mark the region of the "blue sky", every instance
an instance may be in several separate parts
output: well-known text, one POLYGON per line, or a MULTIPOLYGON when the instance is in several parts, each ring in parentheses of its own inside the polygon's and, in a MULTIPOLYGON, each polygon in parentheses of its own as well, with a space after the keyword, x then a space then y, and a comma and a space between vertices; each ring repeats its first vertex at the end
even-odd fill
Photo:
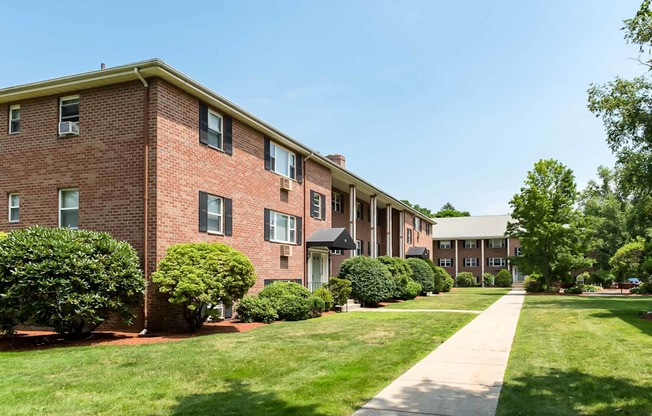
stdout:
POLYGON ((508 201, 520 188, 527 172, 540 158, 556 158, 572 168, 581 187, 594 176, 599 164, 613 165, 613 157, 605 143, 602 123, 586 110, 586 90, 591 82, 604 83, 617 75, 632 77, 644 71, 628 57, 637 57, 637 49, 623 41, 622 20, 634 16, 641 0, 463 1, 246 1, 110 2, 70 1, 63 9, 57 2, 39 1, 11 2, 3 6, 0 25, 11 38, 0 58, 0 88, 97 69, 102 61, 111 66, 158 57, 321 153, 344 153, 348 168, 394 196, 436 210, 447 201, 476 215, 508 213, 508 201))

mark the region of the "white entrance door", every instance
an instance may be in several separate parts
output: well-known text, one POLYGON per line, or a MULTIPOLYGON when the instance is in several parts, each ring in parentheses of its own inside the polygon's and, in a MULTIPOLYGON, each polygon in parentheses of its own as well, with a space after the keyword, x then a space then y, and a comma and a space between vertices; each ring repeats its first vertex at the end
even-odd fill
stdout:
POLYGON ((308 266, 309 283, 308 287, 311 292, 321 287, 328 282, 328 254, 320 252, 311 252, 309 257, 308 266))

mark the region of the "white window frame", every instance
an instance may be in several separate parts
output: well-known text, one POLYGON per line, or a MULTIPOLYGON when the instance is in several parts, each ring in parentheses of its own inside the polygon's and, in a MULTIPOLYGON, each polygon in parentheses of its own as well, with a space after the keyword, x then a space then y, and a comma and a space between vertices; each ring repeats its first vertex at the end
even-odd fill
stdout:
POLYGON ((450 249, 452 248, 452 244, 451 240, 440 240, 438 245, 439 249, 450 249))
POLYGON ((59 190, 59 227, 62 228, 62 211, 77 210, 78 212, 78 223, 77 227, 68 227, 71 229, 79 229, 79 197, 80 193, 78 188, 66 188, 59 190), (72 207, 64 208, 62 206, 63 199, 62 197, 64 192, 70 192, 72 191, 76 191, 78 195, 77 199, 78 199, 76 207, 72 207))
POLYGON ((359 256, 363 255, 363 251, 362 242, 361 240, 356 240, 356 255, 359 256))
POLYGON ((207 194, 207 208, 206 215, 207 213, 206 228, 206 232, 209 234, 224 235, 224 199, 221 197, 215 195, 207 194), (220 212, 212 212, 209 210, 211 197, 212 198, 220 201, 220 212), (211 230, 209 227, 210 222, 207 220, 211 218, 217 218, 219 226, 219 230, 211 230))
POLYGON ((208 145, 209 147, 220 150, 223 150, 224 145, 223 126, 223 116, 220 114, 209 109, 208 108, 207 136, 209 136, 211 132, 217 133, 219 138, 218 141, 218 146, 212 146, 209 141, 208 145), (212 130, 210 127, 210 119, 211 115, 219 119, 219 131, 212 130))
POLYGON ((281 212, 270 211, 270 241, 279 243, 288 244, 296 244, 296 217, 291 215, 280 213, 281 212), (282 216, 287 217, 287 233, 284 239, 279 239, 276 232, 277 230, 276 226, 276 222, 277 216, 282 216))
POLYGON ((407 244, 412 244, 413 239, 412 230, 411 228, 407 228, 406 238, 407 240, 407 244))
POLYGON ((363 216, 362 203, 357 201, 356 201, 356 219, 362 220, 363 219, 362 214, 363 216))
MULTIPOLYGON (((72 95, 70 96, 60 97, 59 102, 59 123, 61 123, 65 121, 71 121, 69 120, 62 120, 63 116, 62 112, 63 102, 75 99, 77 100, 78 110, 77 117, 80 118, 80 109, 79 107, 80 103, 80 99, 79 95, 72 95)), ((79 124, 79 120, 75 122, 79 124)))
POLYGON ((470 249, 478 248, 477 247, 477 240, 465 240, 465 248, 470 249))
POLYGON ((342 207, 342 196, 341 194, 336 192, 332 192, 332 210, 339 213, 343 212, 342 207))
POLYGON ((296 180, 296 154, 288 149, 273 142, 270 142, 271 171, 272 171, 282 176, 287 177, 291 179, 296 180), (277 159, 276 153, 279 149, 288 153, 288 163, 287 170, 289 174, 287 175, 284 173, 277 170, 277 159))
POLYGON ((452 259, 450 258, 440 258, 439 261, 439 266, 442 267, 452 267, 452 259))
POLYGON ((489 248, 505 248, 505 240, 503 239, 490 239, 488 244, 489 248))
POLYGON ((464 261, 464 267, 478 267, 478 258, 465 258, 464 261))
POLYGON ((9 108, 9 117, 8 115, 9 121, 8 130, 9 134, 16 134, 20 133, 20 127, 21 129, 20 123, 21 119, 20 118, 20 105, 11 105, 9 108), (12 123, 17 121, 18 123, 18 130, 14 131, 12 129, 12 123), (18 110, 18 118, 13 118, 13 114, 15 110, 18 110))
POLYGON ((331 255, 342 255, 342 250, 340 249, 332 249, 331 251, 331 255))
POLYGON ((421 232, 421 219, 419 217, 415 217, 415 231, 421 232))
POLYGON ((522 254, 522 248, 520 247, 516 247, 515 255, 517 256, 521 256, 522 254))
POLYGON ((19 193, 10 193, 8 196, 8 222, 11 223, 18 223, 20 220, 20 197, 19 193), (18 210, 18 220, 12 220, 12 210, 18 210), (12 197, 15 197, 14 196, 18 197, 18 205, 12 205, 12 197))
POLYGON ((490 258, 489 259, 489 266, 492 267, 502 267, 506 266, 506 260, 505 258, 497 257, 492 257, 490 258))
POLYGON ((314 195, 312 203, 316 208, 316 216, 313 218, 320 220, 325 220, 325 218, 322 218, 322 208, 321 204, 322 198, 323 195, 315 191, 314 190, 314 195))

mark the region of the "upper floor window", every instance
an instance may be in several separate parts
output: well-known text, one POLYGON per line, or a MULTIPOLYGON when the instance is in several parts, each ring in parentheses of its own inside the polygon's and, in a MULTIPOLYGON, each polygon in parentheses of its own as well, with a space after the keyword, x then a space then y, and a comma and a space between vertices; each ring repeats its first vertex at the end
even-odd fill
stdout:
POLYGON ((359 256, 363 254, 363 242, 360 240, 356 240, 356 255, 359 256))
POLYGON ((233 204, 231 199, 230 199, 200 191, 199 194, 199 231, 211 234, 219 234, 227 236, 232 236, 233 221, 232 220, 233 216, 232 211, 233 204))
POLYGON ((443 240, 439 241, 439 249, 451 249, 452 245, 450 240, 443 240))
POLYGON ((215 148, 219 149, 223 149, 223 121, 222 116, 208 109, 208 145, 215 148))
POLYGON ((289 151, 288 150, 273 143, 270 144, 271 170, 282 175, 296 180, 296 157, 294 153, 289 151))
POLYGON ((342 202, 342 195, 338 193, 334 192, 332 194, 332 211, 335 212, 339 212, 339 213, 343 212, 342 207, 343 207, 342 202))
POLYGON ((19 217, 20 199, 19 194, 9 194, 9 219, 8 217, 9 222, 19 222, 19 217))
POLYGON ((464 266, 467 267, 477 267, 478 265, 478 259, 476 258, 465 258, 464 261, 464 266))
POLYGON ((412 229, 407 228, 407 244, 412 244, 412 229))
POLYGON ((415 217, 414 220, 414 225, 415 231, 420 232, 421 230, 421 219, 417 217, 415 217))
POLYGON ((207 232, 221 234, 223 230, 223 202, 222 198, 208 194, 207 199, 207 232))
POLYGON ((73 122, 79 122, 79 96, 71 96, 67 97, 62 97, 60 100, 60 123, 68 121, 73 122))
POLYGON ((492 239, 488 240, 488 247, 491 248, 502 248, 506 246, 506 244, 505 239, 492 239))
POLYGON ((315 191, 311 190, 311 204, 310 213, 311 217, 321 220, 326 220, 326 196, 315 191))
POLYGON ((342 255, 342 250, 340 249, 332 249, 331 252, 332 255, 342 255))
POLYGON ((270 240, 275 242, 288 243, 296 243, 296 237, 297 233, 296 224, 297 220, 295 216, 280 213, 272 211, 270 213, 270 240))
POLYGON ((465 240, 465 248, 476 248, 477 246, 477 240, 465 240))
POLYGON ((516 247, 515 250, 515 256, 521 256, 522 252, 522 251, 521 247, 516 247))
POLYGON ((79 189, 63 189, 59 191, 59 226, 74 229, 78 229, 79 215, 79 189))
POLYGON ((439 266, 442 267, 452 267, 452 259, 450 258, 440 258, 439 261, 439 266))
POLYGON ((506 259, 504 258, 488 258, 488 265, 492 267, 501 267, 506 266, 506 259))
POLYGON ((362 220, 363 218, 363 214, 362 203, 360 202, 356 202, 356 218, 362 220))
POLYGON ((20 105, 13 105, 9 107, 9 134, 14 134, 20 132, 20 105))

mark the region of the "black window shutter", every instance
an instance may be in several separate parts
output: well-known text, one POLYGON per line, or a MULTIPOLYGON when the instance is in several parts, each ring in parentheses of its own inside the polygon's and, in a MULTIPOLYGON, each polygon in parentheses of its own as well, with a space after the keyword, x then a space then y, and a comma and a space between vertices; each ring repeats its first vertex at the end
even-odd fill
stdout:
POLYGON ((270 226, 271 218, 270 220, 271 215, 271 211, 265 207, 264 212, 264 240, 266 241, 270 241, 270 226))
POLYGON ((316 192, 312 190, 310 190, 310 215, 312 218, 316 218, 317 217, 315 200, 315 196, 316 192))
POLYGON ((207 232, 207 212, 208 194, 200 191, 199 194, 199 232, 207 232))
POLYGON ((224 212, 225 216, 224 229, 224 233, 227 237, 232 235, 232 200, 227 198, 223 198, 224 204, 224 212))
POLYGON ((370 222, 371 222, 371 205, 369 205, 368 208, 367 213, 368 211, 368 216, 367 221, 370 222))
POLYGON ((296 243, 297 245, 301 245, 302 243, 302 217, 296 217, 296 232, 297 234, 296 239, 296 243))
POLYGON ((296 180, 298 183, 302 183, 303 179, 303 158, 301 155, 297 155, 296 158, 296 180))
POLYGON ((371 256, 371 243, 372 242, 368 241, 368 255, 371 256))
POLYGON ((224 127, 223 144, 224 152, 230 155, 234 154, 233 153, 233 147, 232 130, 233 122, 232 117, 228 116, 224 116, 224 127))
POLYGON ((325 195, 321 195, 321 220, 325 221, 326 219, 326 197, 325 195))
POLYGON ((264 139, 264 157, 265 169, 267 170, 271 170, 272 166, 271 165, 271 159, 270 140, 267 136, 264 139))
POLYGON ((487 266, 491 265, 490 264, 490 258, 487 258, 486 261, 487 266))
POLYGON ((514 249, 514 256, 517 256, 518 254, 518 249, 516 246, 514 249))
POLYGON ((201 102, 199 104, 199 139, 200 143, 204 144, 208 144, 208 107, 205 103, 201 102))

